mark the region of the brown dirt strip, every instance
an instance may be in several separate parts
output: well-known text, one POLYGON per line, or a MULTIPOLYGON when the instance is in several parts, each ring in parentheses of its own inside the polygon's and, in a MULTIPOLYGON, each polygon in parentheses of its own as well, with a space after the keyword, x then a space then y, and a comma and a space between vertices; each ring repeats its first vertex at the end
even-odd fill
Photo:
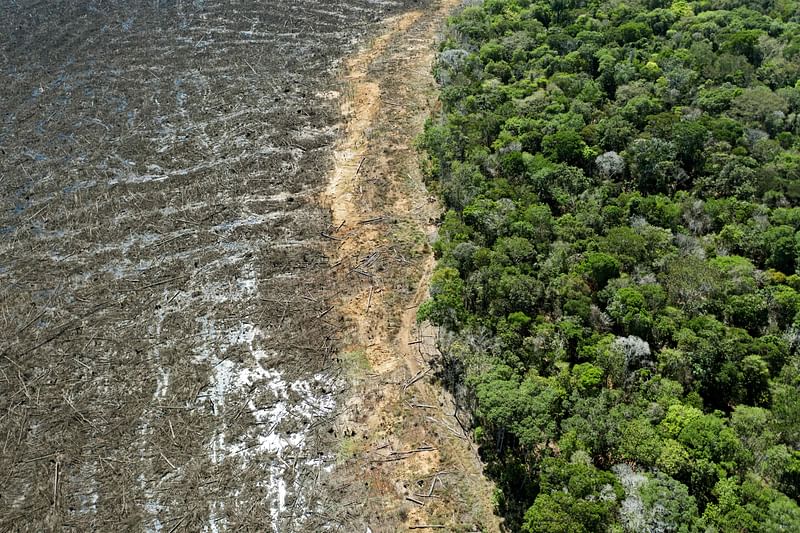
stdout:
POLYGON ((436 101, 436 87, 430 70, 434 56, 433 44, 446 17, 460 2, 441 0, 424 10, 415 11, 388 20, 386 31, 365 50, 347 62, 346 79, 348 89, 342 109, 347 126, 335 153, 335 167, 322 202, 332 210, 332 224, 328 236, 340 245, 331 261, 341 286, 347 287, 338 308, 349 322, 342 340, 341 362, 348 368, 353 387, 335 427, 340 444, 338 465, 328 483, 339 484, 341 499, 332 520, 348 530, 396 531, 434 526, 451 531, 499 531, 500 520, 491 513, 492 486, 484 477, 476 449, 457 418, 452 398, 432 378, 429 363, 436 355, 434 330, 416 326, 416 309, 426 296, 428 281, 435 263, 429 243, 435 234, 434 222, 442 209, 424 187, 413 143, 436 101))

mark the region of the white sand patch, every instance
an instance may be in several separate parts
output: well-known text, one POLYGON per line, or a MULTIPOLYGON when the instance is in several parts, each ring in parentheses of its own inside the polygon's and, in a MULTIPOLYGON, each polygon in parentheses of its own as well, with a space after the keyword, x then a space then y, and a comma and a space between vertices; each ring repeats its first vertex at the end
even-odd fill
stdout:
MULTIPOLYGON (((225 322, 206 316, 196 316, 197 333, 205 342, 194 353, 194 363, 208 365, 211 369, 207 393, 198 397, 200 405, 210 410, 219 420, 219 433, 209 441, 208 452, 213 463, 219 466, 232 459, 249 471, 257 465, 263 465, 264 477, 258 484, 263 487, 269 504, 273 530, 278 531, 282 514, 286 509, 287 497, 293 488, 285 476, 300 463, 320 468, 326 461, 315 454, 303 453, 316 421, 332 412, 336 404, 332 391, 336 388, 327 376, 318 374, 306 379, 290 379, 284 370, 276 368, 282 354, 267 348, 270 339, 258 326, 245 320, 225 322), (255 421, 234 435, 226 425, 233 409, 250 416, 255 421), (288 421, 291 430, 284 429, 288 421)), ((210 304, 222 305, 235 300, 259 298, 258 281, 254 263, 243 258, 237 262, 239 271, 235 284, 210 284, 201 299, 210 304)), ((221 508, 214 507, 207 531, 225 530, 221 508)))

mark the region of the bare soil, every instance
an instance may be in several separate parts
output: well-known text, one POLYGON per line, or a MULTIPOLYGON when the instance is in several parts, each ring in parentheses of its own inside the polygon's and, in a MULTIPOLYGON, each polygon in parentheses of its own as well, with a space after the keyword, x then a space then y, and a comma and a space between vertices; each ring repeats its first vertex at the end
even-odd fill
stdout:
POLYGON ((391 532, 408 530, 497 531, 501 527, 491 508, 492 485, 482 476, 481 462, 450 396, 432 378, 431 364, 436 357, 435 331, 416 324, 416 309, 425 298, 434 261, 430 247, 440 207, 423 186, 418 155, 413 144, 436 100, 436 89, 431 72, 435 39, 448 13, 459 3, 453 0, 439 0, 429 8, 402 14, 386 22, 385 31, 370 46, 347 61, 348 97, 342 111, 346 121, 346 134, 335 150, 335 166, 323 198, 333 214, 329 236, 339 244, 332 265, 342 287, 348 287, 338 304, 348 322, 339 356, 349 373, 352 389, 334 426, 340 447, 337 467, 329 482, 340 490, 338 512, 335 517, 345 531, 391 532))
MULTIPOLYGON (((399 441, 406 400, 435 403, 430 389, 394 385, 383 404, 380 382, 416 373, 393 361, 398 332, 411 330, 410 317, 389 311, 419 301, 418 283, 430 262, 421 225, 435 210, 420 188, 402 207, 396 223, 361 224, 346 211, 348 222, 332 236, 330 212, 316 204, 331 169, 332 148, 341 131, 339 102, 355 84, 337 79, 343 60, 389 16, 419 7, 404 33, 419 40, 387 39, 386 53, 370 59, 365 77, 402 85, 404 66, 390 57, 406 54, 420 80, 427 77, 433 21, 426 2, 399 1, 107 0, 0 1, 0 531, 224 531, 312 531, 345 527, 337 478, 325 482, 338 460, 345 480, 363 470, 391 514, 401 511, 392 482, 434 473, 438 460, 414 453, 422 464, 411 473, 408 461, 371 472, 366 462, 353 462, 341 437, 346 430, 368 428, 363 450, 392 438, 390 450, 431 438, 437 424, 399 441), (371 272, 383 266, 398 274, 375 284, 370 307, 365 299, 369 277, 330 268, 329 255, 341 253, 371 272), (357 358, 335 357, 340 344, 363 345, 378 377, 368 379, 357 358), (349 333, 341 313, 369 307, 375 322, 349 333), (364 230, 368 236, 339 248, 338 236, 364 230), (343 401, 353 375, 352 397, 364 387, 364 400, 343 401), (376 412, 376 420, 360 420, 357 410, 376 412), (374 334, 383 348, 375 349, 365 335, 374 334), (342 292, 354 297, 338 308, 342 292), (380 431, 381 417, 393 422, 380 431)), ((374 127, 360 178, 368 191, 355 198, 370 215, 388 213, 396 194, 377 194, 400 175, 410 190, 418 186, 410 143, 428 101, 404 101, 406 91, 381 93, 398 98, 398 127, 384 119, 394 108, 383 98, 363 130, 374 127), (404 163, 403 173, 388 172, 392 162, 404 163)), ((428 502, 457 486, 457 478, 442 474, 428 502)), ((425 419, 412 409, 407 420, 425 419)), ((381 509, 377 500, 361 512, 381 509)))

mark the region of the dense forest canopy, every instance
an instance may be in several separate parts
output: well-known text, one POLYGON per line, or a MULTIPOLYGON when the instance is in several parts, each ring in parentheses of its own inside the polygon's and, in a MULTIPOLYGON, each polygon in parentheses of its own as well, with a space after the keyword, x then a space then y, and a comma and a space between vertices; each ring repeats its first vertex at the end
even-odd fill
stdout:
POLYGON ((488 473, 497 482, 497 505, 511 529, 532 532, 629 531, 800 531, 800 257, 800 4, 795 0, 549 0, 489 0, 466 8, 452 19, 435 68, 441 87, 442 112, 428 122, 421 144, 428 155, 426 173, 448 206, 435 247, 439 263, 420 317, 442 326, 443 376, 470 408, 488 473))

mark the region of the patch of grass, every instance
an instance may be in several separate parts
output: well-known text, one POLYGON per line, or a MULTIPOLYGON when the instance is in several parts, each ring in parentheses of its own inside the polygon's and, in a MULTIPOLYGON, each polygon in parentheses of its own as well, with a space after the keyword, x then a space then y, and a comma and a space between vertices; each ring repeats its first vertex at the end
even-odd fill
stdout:
POLYGON ((337 456, 337 463, 341 464, 357 456, 362 450, 362 443, 358 440, 352 437, 345 437, 340 441, 337 456))
POLYGON ((342 365, 348 372, 357 372, 359 373, 371 370, 371 365, 364 349, 350 351, 343 352, 340 357, 342 365))
POLYGON ((391 239, 402 252, 405 257, 410 260, 418 258, 428 250, 428 238, 418 224, 408 221, 398 221, 392 232, 391 239))

